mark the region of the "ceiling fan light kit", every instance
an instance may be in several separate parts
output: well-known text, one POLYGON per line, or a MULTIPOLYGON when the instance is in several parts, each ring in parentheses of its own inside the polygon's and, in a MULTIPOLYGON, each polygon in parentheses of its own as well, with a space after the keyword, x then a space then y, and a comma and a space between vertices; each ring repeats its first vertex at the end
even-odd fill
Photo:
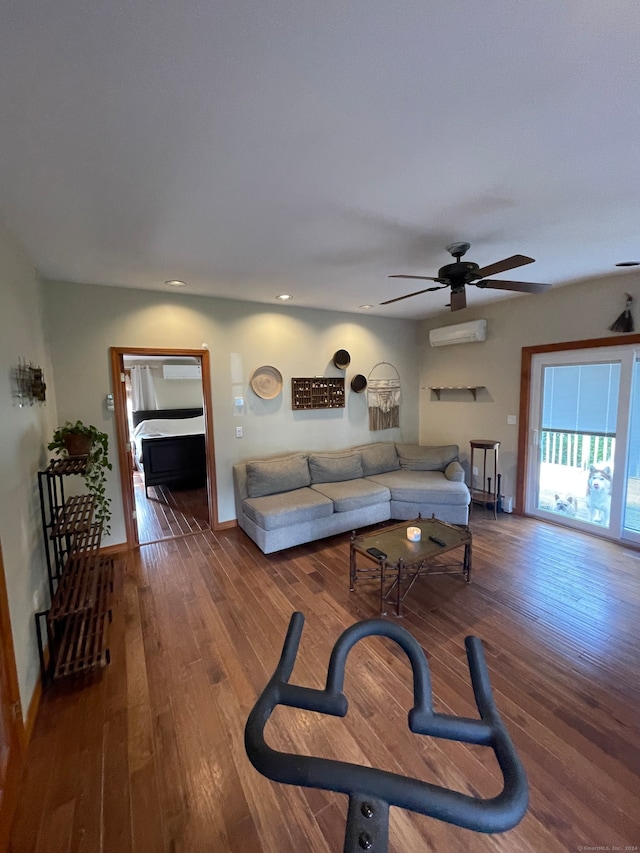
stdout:
POLYGON ((487 322, 485 318, 465 323, 447 326, 430 330, 429 335, 429 344, 433 347, 447 346, 457 344, 486 341, 487 329, 487 322))
POLYGON ((437 277, 402 274, 393 275, 388 277, 424 280, 438 282, 435 286, 388 300, 380 304, 386 305, 428 292, 450 287, 451 291, 450 307, 452 311, 460 310, 466 307, 466 285, 474 285, 481 288, 499 289, 527 293, 539 293, 547 289, 550 285, 541 283, 488 279, 487 277, 534 262, 533 258, 518 254, 481 268, 475 262, 464 262, 460 260, 470 247, 468 242, 457 242, 447 245, 447 251, 455 258, 455 262, 439 268, 437 277))

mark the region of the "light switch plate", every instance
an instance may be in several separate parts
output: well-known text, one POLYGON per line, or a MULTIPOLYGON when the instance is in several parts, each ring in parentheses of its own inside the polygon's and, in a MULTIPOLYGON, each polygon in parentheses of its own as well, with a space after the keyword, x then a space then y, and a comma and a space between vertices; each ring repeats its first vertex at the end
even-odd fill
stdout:
POLYGON ((507 418, 507 424, 512 425, 516 425, 517 423, 517 416, 515 415, 508 415, 507 418))

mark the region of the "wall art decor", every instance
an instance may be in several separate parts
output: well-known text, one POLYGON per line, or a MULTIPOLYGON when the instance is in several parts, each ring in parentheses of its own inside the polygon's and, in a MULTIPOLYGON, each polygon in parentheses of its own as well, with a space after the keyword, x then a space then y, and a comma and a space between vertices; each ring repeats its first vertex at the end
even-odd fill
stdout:
POLYGON ((399 408, 401 396, 400 379, 398 371, 392 364, 383 361, 373 366, 367 378, 367 398, 369 417, 369 427, 371 431, 375 431, 399 427, 399 408), (374 372, 378 374, 375 378, 374 372))
POLYGON ((46 400, 46 385, 44 381, 44 374, 42 368, 19 359, 17 366, 13 368, 13 396, 18 407, 32 406, 35 402, 43 404, 46 400))

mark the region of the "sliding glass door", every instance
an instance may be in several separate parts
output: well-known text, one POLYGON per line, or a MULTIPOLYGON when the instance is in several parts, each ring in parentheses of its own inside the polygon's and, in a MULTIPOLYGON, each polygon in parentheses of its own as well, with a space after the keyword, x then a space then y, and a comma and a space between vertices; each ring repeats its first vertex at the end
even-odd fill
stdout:
POLYGON ((629 449, 627 461, 624 504, 623 537, 634 541, 640 541, 640 355, 635 353, 631 386, 631 397, 629 427, 629 449))
POLYGON ((635 347, 612 347, 589 350, 575 350, 534 355, 532 365, 529 464, 527 475, 526 513, 617 539, 640 540, 640 370, 635 347))

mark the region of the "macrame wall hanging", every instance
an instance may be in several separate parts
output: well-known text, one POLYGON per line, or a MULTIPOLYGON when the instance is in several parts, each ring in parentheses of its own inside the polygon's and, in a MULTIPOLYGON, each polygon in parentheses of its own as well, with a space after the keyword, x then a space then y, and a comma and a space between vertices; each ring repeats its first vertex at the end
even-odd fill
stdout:
POLYGON ((367 378, 367 398, 369 417, 369 427, 371 431, 381 430, 399 427, 399 406, 401 397, 400 378, 397 369, 389 363, 384 361, 374 365, 367 378))

